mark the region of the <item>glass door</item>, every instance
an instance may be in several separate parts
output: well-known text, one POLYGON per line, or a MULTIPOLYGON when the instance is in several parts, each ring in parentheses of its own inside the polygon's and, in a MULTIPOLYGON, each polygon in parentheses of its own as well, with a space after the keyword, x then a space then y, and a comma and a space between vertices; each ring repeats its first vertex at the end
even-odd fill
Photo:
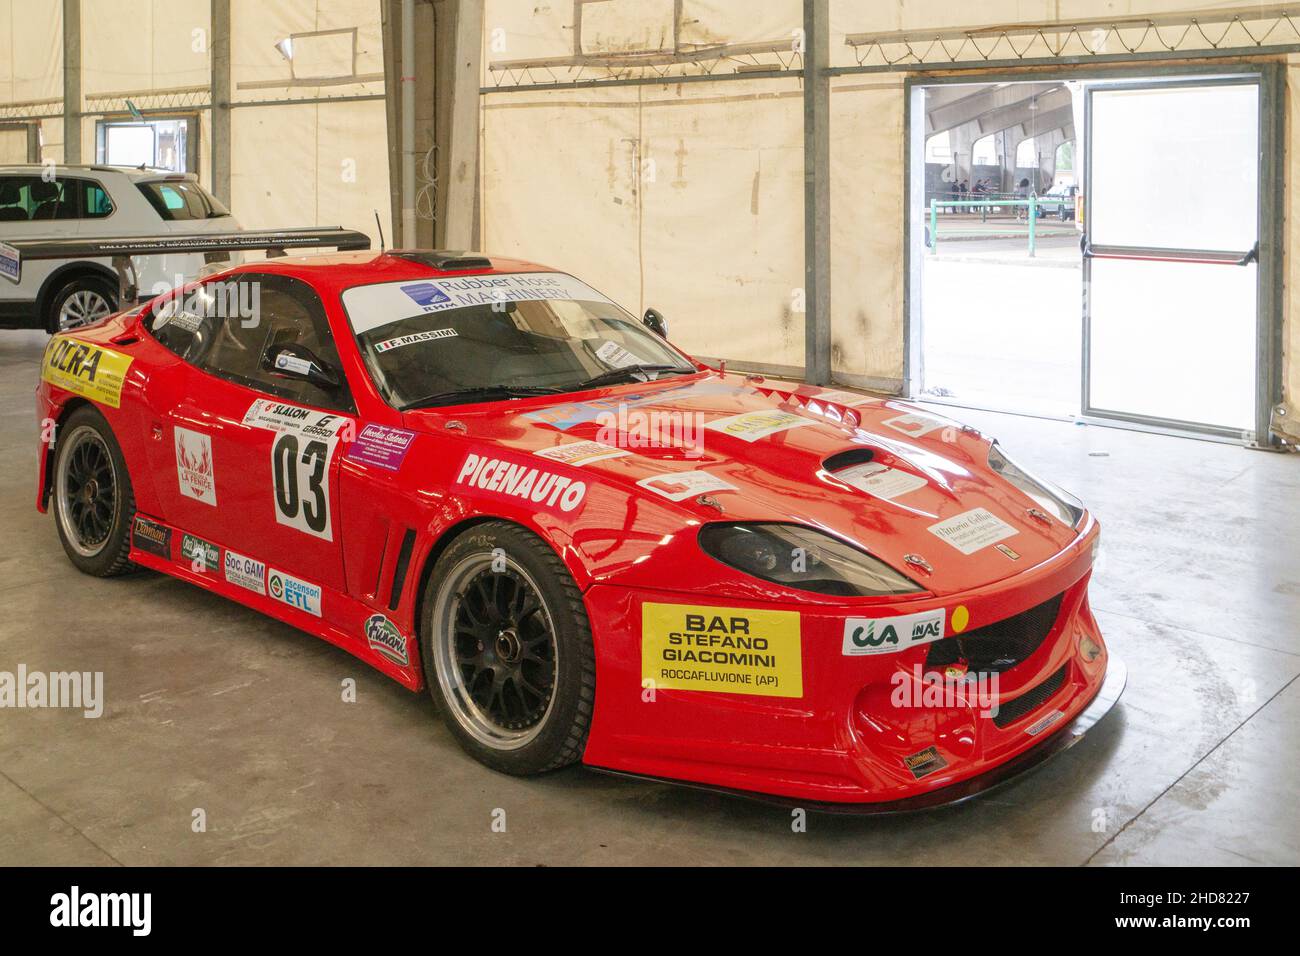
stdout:
POLYGON ((1084 260, 1084 361, 1083 414, 1250 440, 1256 428, 1260 209, 1260 87, 1257 77, 1161 83, 1153 82, 1091 87, 1087 92, 1084 260))

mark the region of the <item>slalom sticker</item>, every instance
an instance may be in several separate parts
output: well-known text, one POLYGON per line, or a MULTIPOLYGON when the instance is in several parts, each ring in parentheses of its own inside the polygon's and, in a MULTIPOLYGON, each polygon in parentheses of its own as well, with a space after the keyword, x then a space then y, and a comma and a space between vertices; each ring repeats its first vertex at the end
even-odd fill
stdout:
POLYGON ((793 698, 802 697, 801 623, 799 612, 652 603, 642 605, 642 685, 660 689, 674 689, 793 698))
POLYGON ((969 555, 986 547, 1018 533, 1017 529, 1003 521, 985 509, 977 508, 929 526, 929 531, 965 555, 969 555))
POLYGON ((278 437, 272 442, 270 452, 273 504, 277 522, 316 537, 332 542, 332 531, 329 463, 343 431, 356 427, 350 418, 272 400, 258 399, 251 404, 243 419, 245 426, 263 428, 277 433, 278 437))

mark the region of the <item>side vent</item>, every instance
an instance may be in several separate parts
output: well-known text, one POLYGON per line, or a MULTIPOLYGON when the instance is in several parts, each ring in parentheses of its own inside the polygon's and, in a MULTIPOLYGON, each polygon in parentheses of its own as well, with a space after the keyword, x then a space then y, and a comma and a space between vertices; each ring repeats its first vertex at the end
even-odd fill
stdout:
POLYGON ((492 263, 490 259, 479 254, 457 251, 429 250, 431 251, 395 251, 389 254, 395 257, 443 271, 482 269, 492 269, 492 263))
POLYGON ((866 464, 874 458, 874 450, 867 448, 854 448, 833 455, 824 460, 823 467, 827 472, 836 472, 852 466, 866 464))
POLYGON ((407 529, 403 537, 399 551, 393 578, 388 606, 390 610, 396 610, 399 605, 406 577, 408 572, 416 535, 414 529, 407 529))

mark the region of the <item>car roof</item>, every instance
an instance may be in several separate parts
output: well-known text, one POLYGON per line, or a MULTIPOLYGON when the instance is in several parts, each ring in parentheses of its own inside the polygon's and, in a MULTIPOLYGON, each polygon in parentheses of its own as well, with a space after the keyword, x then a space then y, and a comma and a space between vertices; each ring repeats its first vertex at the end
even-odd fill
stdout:
POLYGON ((234 268, 229 274, 256 272, 285 275, 306 281, 319 291, 341 292, 354 286, 421 279, 504 273, 556 271, 546 266, 528 261, 473 252, 453 252, 434 250, 371 250, 271 258, 247 263, 234 268), (458 268, 454 262, 481 258, 486 264, 458 268), (440 268, 430 263, 445 260, 447 265, 440 268))
MULTIPOLYGON (((102 164, 51 164, 57 175, 66 172, 71 174, 86 173, 120 175, 136 182, 167 180, 176 181, 197 181, 197 175, 193 173, 180 173, 163 168, 139 166, 126 166, 102 164)), ((45 164, 29 163, 0 165, 0 175, 41 175, 50 167, 45 164)))

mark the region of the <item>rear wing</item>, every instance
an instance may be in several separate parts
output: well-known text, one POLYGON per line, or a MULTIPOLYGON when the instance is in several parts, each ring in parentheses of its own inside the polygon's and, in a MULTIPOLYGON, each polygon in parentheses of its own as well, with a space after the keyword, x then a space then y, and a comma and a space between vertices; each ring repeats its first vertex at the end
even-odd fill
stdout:
POLYGON ((301 228, 278 230, 255 230, 187 236, 172 235, 18 240, 0 244, 0 275, 14 283, 20 282, 22 262, 30 260, 110 259, 119 277, 119 306, 125 308, 138 301, 137 278, 131 257, 168 254, 205 254, 209 263, 225 258, 221 253, 264 250, 270 258, 284 256, 290 250, 314 248, 331 248, 341 251, 366 250, 371 247, 370 237, 360 232, 334 227, 330 228, 301 228))

